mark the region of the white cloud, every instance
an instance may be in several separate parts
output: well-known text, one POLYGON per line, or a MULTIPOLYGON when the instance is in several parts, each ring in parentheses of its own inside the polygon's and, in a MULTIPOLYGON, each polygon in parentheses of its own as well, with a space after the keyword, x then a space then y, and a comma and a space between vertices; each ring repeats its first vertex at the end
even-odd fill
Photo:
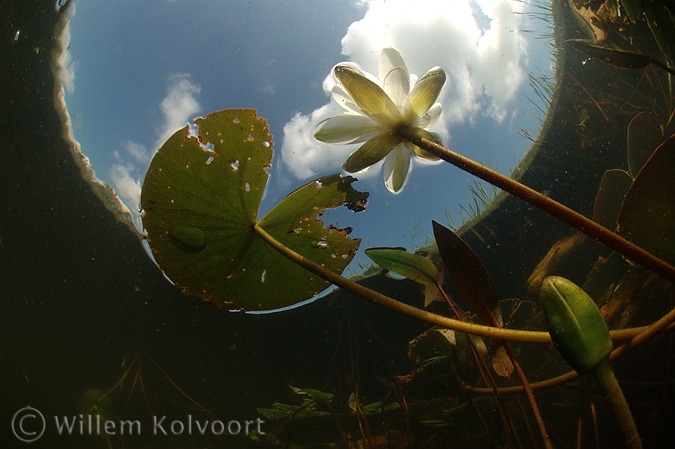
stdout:
POLYGON ((150 155, 147 149, 144 145, 130 141, 126 141, 126 149, 130 156, 131 155, 134 160, 140 164, 144 164, 150 162, 150 155))
POLYGON ((165 117, 165 121, 159 133, 157 144, 158 149, 163 144, 166 139, 179 129, 185 126, 190 118, 197 114, 201 108, 194 96, 201 91, 201 87, 192 83, 189 74, 175 74, 170 77, 170 83, 167 96, 162 101, 159 106, 165 117))
POLYGON ((135 217, 139 208, 140 202, 141 187, 140 180, 132 173, 136 170, 132 167, 120 164, 114 164, 111 168, 110 173, 110 177, 116 192, 125 204, 130 205, 130 209, 135 217))
MULTIPOLYGON (((155 144, 155 151, 176 131, 186 125, 200 110, 200 106, 194 96, 200 92, 201 87, 190 82, 190 74, 175 74, 169 77, 168 95, 160 102, 159 107, 164 116, 164 123, 159 127, 157 140, 155 144)), ((115 150, 114 155, 117 162, 110 168, 110 177, 112 184, 119 196, 132 212, 135 222, 138 223, 138 211, 140 203, 141 181, 143 175, 147 169, 153 153, 148 150, 145 145, 131 141, 126 141, 124 145, 127 154, 131 157, 131 161, 115 150)))
MULTIPOLYGON (((390 45, 401 51, 410 72, 419 76, 434 66, 441 66, 449 77, 438 101, 443 104, 443 113, 432 131, 438 132, 447 144, 450 126, 468 121, 480 113, 500 122, 510 115, 510 102, 527 77, 523 65, 528 45, 520 31, 524 4, 517 0, 415 0, 374 0, 366 2, 367 10, 363 19, 352 23, 342 41, 342 51, 347 60, 354 62, 367 72, 376 73, 381 49, 390 45)), ((356 147, 343 148, 321 144, 312 138, 314 126, 335 113, 334 105, 330 104, 314 110, 308 117, 297 113, 285 127, 281 150, 282 160, 296 177, 302 179, 337 168, 356 147)), ((324 90, 328 95, 334 80, 329 73, 323 84, 324 90)))

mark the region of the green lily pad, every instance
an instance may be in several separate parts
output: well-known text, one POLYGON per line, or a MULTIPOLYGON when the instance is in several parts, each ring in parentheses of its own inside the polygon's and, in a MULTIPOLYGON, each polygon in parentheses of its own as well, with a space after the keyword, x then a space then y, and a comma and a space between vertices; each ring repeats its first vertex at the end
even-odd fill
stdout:
MULTIPOLYGON (((256 232, 257 214, 267 181, 272 153, 272 139, 266 122, 249 109, 232 109, 212 113, 205 118, 196 120, 199 136, 191 136, 187 126, 170 137, 154 157, 144 180, 141 198, 143 222, 155 261, 168 277, 187 294, 197 295, 223 309, 272 310, 289 306, 307 299, 328 287, 328 283, 295 264, 268 245, 256 232)), ((273 209, 259 222, 259 226, 289 248, 339 274, 352 259, 361 241, 347 238, 347 231, 324 226, 319 217, 325 209, 345 204, 353 210, 362 210, 369 196, 352 188, 353 178, 336 174, 320 178, 296 190, 273 209)))
POLYGON ((675 167, 675 136, 672 136, 659 146, 639 172, 627 194, 620 210, 618 221, 620 234, 627 239, 670 263, 675 263, 675 176, 673 176, 673 167, 675 167))
POLYGON ((636 115, 631 121, 628 126, 627 137, 628 159, 628 163, 630 175, 634 178, 655 150, 661 143, 663 139, 660 123, 655 115, 648 111, 643 111, 636 115))

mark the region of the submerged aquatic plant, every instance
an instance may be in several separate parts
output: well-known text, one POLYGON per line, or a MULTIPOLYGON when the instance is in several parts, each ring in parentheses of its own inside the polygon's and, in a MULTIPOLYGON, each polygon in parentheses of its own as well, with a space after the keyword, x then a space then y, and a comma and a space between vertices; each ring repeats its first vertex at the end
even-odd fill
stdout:
POLYGON ((314 136, 317 140, 328 143, 341 144, 365 143, 349 157, 342 167, 348 172, 353 173, 361 171, 384 159, 384 181, 388 190, 396 194, 403 189, 410 169, 410 154, 433 162, 440 159, 403 138, 398 131, 405 129, 420 137, 424 137, 440 144, 439 140, 428 131, 438 119, 442 109, 440 103, 435 103, 445 83, 446 75, 442 68, 435 66, 414 83, 400 52, 392 47, 386 47, 381 52, 378 77, 379 85, 353 66, 339 63, 333 71, 339 83, 334 86, 332 93, 334 99, 344 109, 344 113, 325 120, 316 127, 314 136))

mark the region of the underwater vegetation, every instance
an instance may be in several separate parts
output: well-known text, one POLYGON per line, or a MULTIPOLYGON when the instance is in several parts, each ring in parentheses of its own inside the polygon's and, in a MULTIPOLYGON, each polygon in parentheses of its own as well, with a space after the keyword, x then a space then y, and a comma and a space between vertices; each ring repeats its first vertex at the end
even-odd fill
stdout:
MULTIPOLYGON (((671 85, 675 35, 673 11, 659 3, 609 2, 560 3, 558 20, 565 22, 565 36, 587 35, 562 43, 566 59, 548 134, 571 122, 580 146, 591 153, 606 136, 609 122, 625 136, 624 163, 606 170, 599 183, 591 219, 512 178, 499 174, 449 149, 426 130, 441 111, 433 105, 446 78, 441 69, 432 69, 411 87, 403 56, 394 48, 383 49, 379 76, 366 76, 355 67, 337 64, 334 72, 339 84, 333 93, 346 112, 319 124, 314 137, 330 143, 363 142, 342 167, 356 173, 386 157, 384 183, 395 194, 405 185, 410 155, 449 162, 571 226, 575 230, 553 243, 533 267, 518 297, 504 297, 471 242, 489 247, 479 233, 506 200, 502 193, 482 216, 456 233, 434 221, 434 243, 413 253, 400 248, 369 248, 364 251, 380 269, 356 282, 341 275, 361 243, 349 237, 350 228, 325 227, 321 217, 327 209, 343 205, 357 213, 366 210, 368 194, 353 189, 354 178, 333 174, 321 176, 295 191, 259 220, 256 213, 267 181, 273 143, 265 121, 248 108, 214 112, 196 121, 197 135, 186 127, 170 137, 153 159, 142 189, 143 223, 155 261, 176 286, 224 309, 269 310, 298 304, 334 284, 343 290, 330 294, 334 301, 345 300, 344 291, 427 325, 427 329, 407 344, 407 371, 380 380, 386 392, 377 399, 361 388, 353 371, 358 357, 350 343, 351 380, 337 389, 290 388, 300 400, 259 409, 260 413, 277 424, 274 430, 249 442, 251 447, 348 447, 352 448, 421 447, 523 447, 638 447, 672 443, 674 437, 664 426, 674 410, 669 406, 674 322, 675 238, 675 135, 670 138, 674 109, 671 85), (637 404, 641 381, 638 375, 625 397, 620 384, 629 377, 634 351, 654 369, 660 408, 652 412, 637 404), (604 64, 640 72, 616 77, 619 89, 585 81, 584 72, 594 68, 613 78, 604 64), (393 283, 406 292, 396 298, 368 286, 393 283), (579 51, 597 60, 570 69, 579 51), (660 49, 654 56, 642 53, 650 41, 660 49), (621 432, 612 435, 609 419, 613 420, 621 432), (390 280, 385 273, 394 273, 407 280, 390 280), (565 108, 578 114, 564 119, 565 108), (599 386, 587 381, 589 373, 599 386)), ((533 154, 517 172, 523 177, 538 155, 533 154)), ((544 154, 550 142, 545 135, 534 144, 544 154)))
MULTIPOLYGON (((368 248, 363 251, 376 264, 356 280, 342 276, 361 244, 349 236, 352 228, 327 225, 321 219, 328 210, 342 206, 366 215, 369 193, 357 191, 357 178, 336 173, 323 175, 294 191, 262 217, 257 216, 268 178, 274 143, 266 121, 251 108, 215 111, 171 136, 155 156, 144 179, 141 202, 146 239, 156 264, 177 287, 224 310, 266 311, 295 306, 334 285, 340 288, 323 299, 350 308, 346 336, 347 355, 335 349, 338 375, 321 385, 290 385, 289 394, 257 408, 269 423, 264 433, 237 440, 241 447, 315 448, 556 447, 666 447, 675 440, 668 423, 674 418, 672 385, 675 259, 675 140, 672 72, 675 61, 675 14, 667 2, 555 2, 561 72, 550 98, 549 125, 512 177, 504 176, 445 147, 428 129, 441 112, 435 102, 446 78, 442 70, 434 67, 412 84, 401 53, 390 47, 384 49, 377 78, 349 65, 337 64, 334 74, 339 82, 333 94, 346 112, 319 124, 313 137, 328 143, 363 143, 342 166, 353 175, 383 159, 385 185, 392 194, 406 187, 411 156, 451 163, 501 190, 482 214, 455 231, 433 221, 433 243, 410 252, 401 248, 368 248), (579 212, 555 191, 558 180, 536 179, 565 158, 577 166, 590 159, 597 185, 580 187, 593 191, 594 205, 579 212), (355 341, 361 330, 371 340, 397 333, 400 322, 373 323, 379 308, 367 309, 355 296, 416 323, 422 329, 379 360, 355 341), (514 220, 524 220, 519 204, 552 216, 546 248, 514 248, 509 245, 514 220), (622 160, 602 157, 608 143, 621 146, 622 160)), ((154 360, 139 352, 126 365, 119 380, 108 389, 86 391, 81 408, 114 418, 113 399, 141 401, 151 413, 154 399, 146 393, 151 369, 182 407, 208 415, 154 360)), ((442 185, 428 195, 445 195, 442 185)))

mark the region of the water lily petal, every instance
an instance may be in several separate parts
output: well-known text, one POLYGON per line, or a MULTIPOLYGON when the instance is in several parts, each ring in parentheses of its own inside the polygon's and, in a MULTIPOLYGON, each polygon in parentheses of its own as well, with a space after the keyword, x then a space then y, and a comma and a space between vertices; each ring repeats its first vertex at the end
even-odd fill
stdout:
POLYGON ((352 153, 343 165, 343 169, 350 173, 356 173, 378 162, 386 156, 397 145, 401 142, 401 139, 388 132, 382 132, 369 139, 359 149, 352 153))
POLYGON ((378 79, 379 79, 385 92, 400 109, 403 106, 410 91, 410 75, 404 60, 398 49, 387 47, 382 50, 380 58, 378 79))
POLYGON ((408 96, 406 111, 406 121, 413 122, 428 111, 436 101, 441 91, 446 80, 446 75, 443 69, 439 67, 436 67, 431 69, 419 79, 408 96))
POLYGON ((351 97, 360 110, 382 125, 388 128, 394 126, 402 121, 402 117, 398 108, 381 87, 369 79, 352 67, 341 65, 337 65, 334 70, 336 76, 346 91, 351 97))
POLYGON ((436 122, 440 115, 442 111, 442 105, 439 103, 435 103, 432 107, 415 122, 415 127, 423 128, 427 130, 431 128, 436 122))
POLYGON ((347 114, 359 115, 363 115, 362 111, 358 107, 354 102, 350 95, 338 84, 335 84, 331 90, 331 93, 333 98, 339 106, 340 106, 345 110, 347 114))
POLYGON ((402 142, 396 146, 392 152, 388 154, 385 160, 383 172, 385 185, 390 192, 397 193, 401 191, 404 186, 411 167, 410 162, 410 154, 409 147, 413 146, 407 142, 402 142))
MULTIPOLYGON (((414 155, 420 158, 430 161, 437 161, 441 159, 416 145, 411 144, 408 148, 414 155)), ((430 140, 437 144, 442 145, 440 139, 433 134, 421 128, 413 128, 412 133, 419 137, 425 138, 430 140)))
POLYGON ((367 140, 380 130, 380 126, 367 116, 359 115, 350 115, 344 114, 329 118, 318 124, 314 131, 314 138, 322 142, 328 143, 341 144, 361 143, 367 140))

